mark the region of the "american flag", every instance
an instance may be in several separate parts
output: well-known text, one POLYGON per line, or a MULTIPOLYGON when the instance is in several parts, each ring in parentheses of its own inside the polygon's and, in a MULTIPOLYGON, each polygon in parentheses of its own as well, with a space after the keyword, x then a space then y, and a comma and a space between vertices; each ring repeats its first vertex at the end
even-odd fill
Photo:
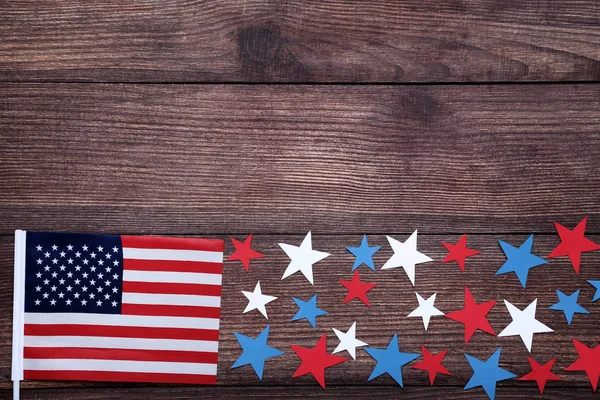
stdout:
POLYGON ((15 317, 16 341, 13 345, 13 378, 30 379, 113 381, 216 384, 223 250, 223 240, 30 232, 17 231, 15 253, 15 285, 25 285, 22 293, 15 287, 15 317))

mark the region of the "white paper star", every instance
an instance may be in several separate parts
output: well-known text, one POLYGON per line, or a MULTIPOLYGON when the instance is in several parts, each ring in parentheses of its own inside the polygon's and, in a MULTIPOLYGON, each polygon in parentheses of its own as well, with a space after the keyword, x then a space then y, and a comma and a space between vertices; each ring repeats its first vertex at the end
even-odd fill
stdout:
POLYGON ((536 298, 534 301, 527 306, 524 310, 520 310, 505 299, 504 302, 513 320, 498 336, 500 337, 507 336, 514 336, 519 335, 524 343, 529 352, 531 352, 533 337, 533 333, 538 333, 553 332, 553 330, 539 321, 535 319, 537 300, 536 298))
POLYGON ((267 295, 263 295, 261 289, 260 282, 257 283, 253 292, 243 291, 242 292, 247 298, 249 300, 248 304, 243 312, 246 313, 252 310, 257 309, 268 320, 267 312, 265 306, 267 303, 274 301, 277 297, 267 295))
POLYGON ((434 305, 436 294, 436 292, 426 300, 417 293, 415 292, 419 304, 420 305, 407 316, 410 317, 422 317, 425 329, 427 331, 430 318, 433 316, 440 316, 445 314, 437 309, 434 305))
POLYGON ((386 237, 390 245, 394 251, 394 253, 381 269, 388 269, 402 267, 408 276, 413 286, 415 285, 415 268, 416 264, 433 261, 431 258, 422 253, 417 250, 417 230, 415 230, 407 240, 403 243, 389 236, 386 237))
POLYGON ((333 330, 340 342, 333 352, 333 353, 337 353, 346 350, 351 356, 356 361, 356 348, 358 347, 367 346, 368 344, 360 340, 356 339, 356 321, 352 325, 346 333, 340 331, 334 328, 333 330))
POLYGON ((312 247, 311 231, 306 236, 299 247, 283 243, 279 243, 279 245, 291 260, 282 277, 282 280, 299 271, 303 274, 310 283, 314 285, 313 276, 312 265, 330 255, 329 253, 313 250, 312 247))

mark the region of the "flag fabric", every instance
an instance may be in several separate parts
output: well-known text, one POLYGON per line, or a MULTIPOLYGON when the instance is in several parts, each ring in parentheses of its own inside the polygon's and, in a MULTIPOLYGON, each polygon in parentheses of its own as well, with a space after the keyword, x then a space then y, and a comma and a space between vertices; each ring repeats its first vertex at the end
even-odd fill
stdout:
POLYGON ((17 231, 15 242, 15 292, 13 348, 13 380, 30 379, 148 382, 199 384, 216 384, 222 274, 223 240, 180 238, 30 232, 17 231))

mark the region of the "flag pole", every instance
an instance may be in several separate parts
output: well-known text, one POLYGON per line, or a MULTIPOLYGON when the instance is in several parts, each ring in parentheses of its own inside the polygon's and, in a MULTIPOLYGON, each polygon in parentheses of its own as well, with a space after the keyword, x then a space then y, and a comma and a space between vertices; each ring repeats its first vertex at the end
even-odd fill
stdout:
POLYGON ((24 335, 25 283, 25 271, 26 263, 25 259, 26 247, 26 232, 21 230, 15 230, 15 237, 14 260, 14 280, 13 303, 13 336, 12 361, 13 400, 19 400, 20 394, 20 382, 23 378, 23 357, 24 335))

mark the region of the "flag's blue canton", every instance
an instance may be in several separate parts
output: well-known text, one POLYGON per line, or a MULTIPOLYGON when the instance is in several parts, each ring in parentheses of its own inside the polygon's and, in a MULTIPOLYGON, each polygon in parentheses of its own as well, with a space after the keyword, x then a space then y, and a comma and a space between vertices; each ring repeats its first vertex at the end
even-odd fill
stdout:
POLYGON ((25 312, 90 313, 117 314, 121 313, 123 268, 123 251, 120 236, 110 235, 97 235, 58 233, 27 232, 26 244, 25 312))

